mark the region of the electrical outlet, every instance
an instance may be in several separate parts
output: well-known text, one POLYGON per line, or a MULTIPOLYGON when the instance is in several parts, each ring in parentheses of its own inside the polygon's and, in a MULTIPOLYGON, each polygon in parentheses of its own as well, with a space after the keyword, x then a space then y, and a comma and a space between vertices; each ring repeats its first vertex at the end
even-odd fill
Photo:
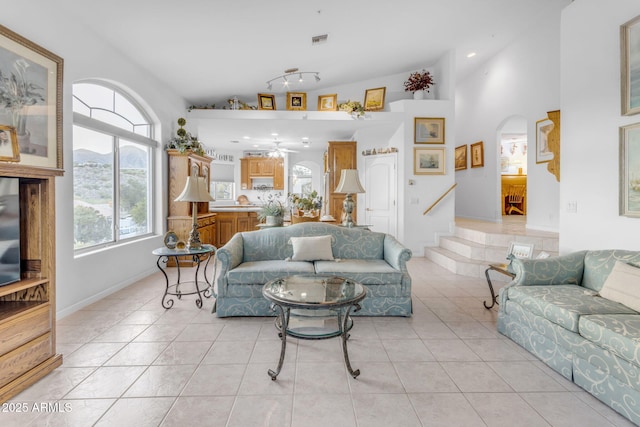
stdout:
POLYGON ((577 201, 569 201, 567 204, 567 213, 577 213, 577 201))

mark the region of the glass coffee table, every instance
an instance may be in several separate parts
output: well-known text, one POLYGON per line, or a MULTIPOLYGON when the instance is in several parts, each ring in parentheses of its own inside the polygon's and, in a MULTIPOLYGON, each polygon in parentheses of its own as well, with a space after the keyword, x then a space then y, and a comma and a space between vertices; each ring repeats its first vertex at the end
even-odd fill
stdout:
POLYGON ((335 276, 327 276, 302 275, 298 276, 290 276, 273 280, 265 284, 262 291, 264 297, 272 303, 271 308, 278 313, 275 322, 281 342, 281 350, 280 357, 276 371, 269 370, 268 375, 275 381, 281 370, 284 360, 286 349, 286 335, 302 339, 317 340, 340 336, 345 364, 351 376, 355 378, 360 374, 360 370, 353 370, 350 364, 347 347, 348 332, 352 329, 354 323, 349 313, 360 310, 360 302, 366 297, 366 290, 361 284, 351 280, 335 276))

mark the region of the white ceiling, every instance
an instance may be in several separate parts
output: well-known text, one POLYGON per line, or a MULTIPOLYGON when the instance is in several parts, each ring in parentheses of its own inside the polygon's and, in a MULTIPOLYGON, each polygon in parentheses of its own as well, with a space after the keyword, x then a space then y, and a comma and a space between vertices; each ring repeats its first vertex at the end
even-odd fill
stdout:
MULTIPOLYGON (((163 0, 120 0, 100 1, 56 0, 74 19, 86 23, 88 31, 93 31, 155 76, 190 104, 200 105, 218 103, 233 96, 253 100, 258 92, 267 92, 266 81, 295 66, 304 71, 318 71, 322 79, 317 86, 318 90, 382 76, 418 70, 433 64, 447 51, 455 51, 457 78, 462 78, 531 27, 550 17, 557 20, 558 12, 572 0, 305 0, 184 0, 179 2, 163 0), (312 47, 311 37, 328 33, 328 42, 312 47), (470 52, 477 52, 471 60, 465 56, 470 52)), ((303 129, 294 139, 302 137, 303 129)))

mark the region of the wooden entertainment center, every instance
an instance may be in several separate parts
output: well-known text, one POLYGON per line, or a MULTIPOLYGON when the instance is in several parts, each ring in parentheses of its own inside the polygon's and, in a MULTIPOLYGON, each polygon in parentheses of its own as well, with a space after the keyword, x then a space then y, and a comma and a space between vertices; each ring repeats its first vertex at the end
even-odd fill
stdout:
POLYGON ((19 178, 20 234, 20 255, 21 275, 19 281, 0 287, 0 402, 4 402, 37 381, 62 364, 62 354, 56 354, 55 277, 55 176, 62 175, 62 170, 33 168, 26 166, 0 164, 0 177, 8 177, 19 178))

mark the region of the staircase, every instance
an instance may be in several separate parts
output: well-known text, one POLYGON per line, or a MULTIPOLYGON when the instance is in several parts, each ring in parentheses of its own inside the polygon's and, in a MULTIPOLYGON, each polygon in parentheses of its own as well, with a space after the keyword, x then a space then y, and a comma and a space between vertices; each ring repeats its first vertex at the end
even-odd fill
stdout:
POLYGON ((456 218, 455 232, 453 236, 440 236, 438 247, 425 247, 425 257, 439 265, 456 274, 472 277, 485 278, 484 273, 489 263, 499 263, 506 262, 506 255, 511 242, 534 243, 534 258, 543 251, 554 257, 558 254, 558 234, 556 233, 526 229, 526 217, 520 216, 504 216, 502 224, 461 218, 456 218))

